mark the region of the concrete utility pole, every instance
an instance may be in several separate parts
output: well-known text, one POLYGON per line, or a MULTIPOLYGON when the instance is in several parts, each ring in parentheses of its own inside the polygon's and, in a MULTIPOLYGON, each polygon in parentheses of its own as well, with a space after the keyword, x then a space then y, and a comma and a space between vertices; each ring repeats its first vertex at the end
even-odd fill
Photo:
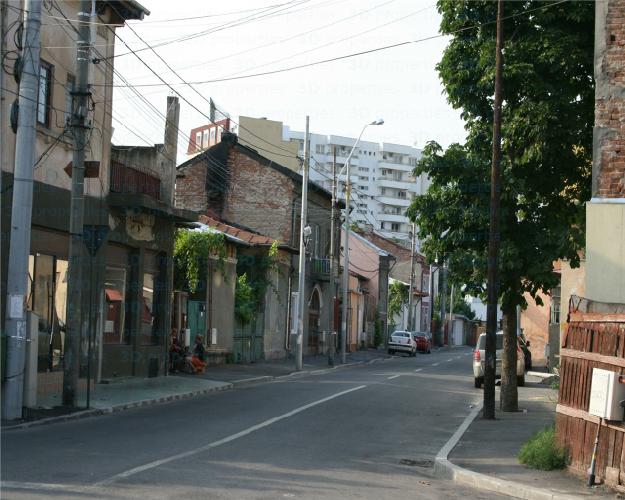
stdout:
POLYGON ((411 242, 411 261, 410 278, 409 291, 408 314, 408 324, 407 328, 409 332, 414 330, 413 324, 414 317, 414 287, 415 265, 416 257, 415 246, 416 244, 415 225, 416 224, 412 223, 411 242))
POLYGON ((73 132, 74 148, 72 163, 72 181, 70 215, 70 234, 68 268, 67 330, 65 343, 63 389, 63 405, 70 406, 77 406, 80 350, 80 341, 82 330, 82 301, 83 287, 82 277, 83 255, 84 185, 84 170, 85 152, 87 145, 87 129, 91 127, 87 122, 90 92, 88 79, 91 36, 91 18, 92 0, 81 0, 78 16, 78 31, 76 65, 76 79, 74 91, 72 92, 73 100, 71 124, 73 132))
POLYGON ((337 227, 339 227, 338 223, 336 169, 336 146, 333 146, 333 153, 332 176, 333 181, 332 188, 331 228, 330 241, 330 281, 332 293, 331 296, 331 326, 330 339, 328 343, 328 366, 334 366, 336 332, 337 328, 336 322, 335 311, 337 296, 337 289, 336 285, 338 269, 337 239, 340 241, 336 234, 337 227))
POLYGON ((366 128, 370 125, 382 125, 385 120, 379 119, 365 125, 353 146, 346 160, 345 166, 346 170, 345 205, 345 234, 344 255, 343 278, 343 290, 342 313, 341 324, 342 322, 341 351, 341 363, 346 364, 346 351, 348 327, 347 319, 349 286, 349 242, 350 224, 349 220, 350 210, 350 193, 351 189, 350 172, 350 160, 366 128))
POLYGON ((25 17, 22 44, 24 48, 22 55, 23 64, 19 89, 19 104, 18 127, 16 138, 15 165, 13 180, 13 192, 11 218, 11 233, 7 279, 6 316, 5 325, 7 337, 6 377, 2 393, 2 418, 9 420, 21 418, 22 411, 26 337, 27 333, 26 304, 30 247, 33 191, 33 168, 35 157, 36 123, 36 109, 38 93, 41 13, 41 0, 26 0, 24 5, 25 17))
POLYGON ((447 273, 448 271, 447 264, 443 261, 440 271, 439 278, 441 281, 441 286, 439 287, 440 309, 441 326, 440 341, 441 346, 445 344, 445 334, 446 316, 447 306, 446 302, 447 294, 447 273))
POLYGON ((449 315, 450 313, 449 320, 449 344, 452 345, 453 341, 453 336, 454 322, 453 318, 454 306, 454 296, 455 286, 452 282, 451 288, 450 297, 449 315))
POLYGON ((302 186, 301 223, 299 253, 299 270, 298 293, 299 308, 298 329, 296 348, 296 370, 301 371, 303 367, 303 347, 304 325, 304 319, 306 300, 305 286, 306 262, 306 248, 305 243, 307 223, 307 203, 308 179, 310 147, 309 136, 309 118, 307 115, 306 119, 304 161, 303 164, 302 186))
POLYGON ((495 419, 495 380, 497 313, 497 303, 499 295, 499 281, 498 262, 500 239, 500 192, 501 132, 502 80, 503 61, 502 57, 503 37, 503 0, 498 0, 495 87, 494 102, 493 143, 491 179, 490 215, 489 228, 488 265, 487 296, 487 320, 484 373, 484 390, 483 419, 495 419))

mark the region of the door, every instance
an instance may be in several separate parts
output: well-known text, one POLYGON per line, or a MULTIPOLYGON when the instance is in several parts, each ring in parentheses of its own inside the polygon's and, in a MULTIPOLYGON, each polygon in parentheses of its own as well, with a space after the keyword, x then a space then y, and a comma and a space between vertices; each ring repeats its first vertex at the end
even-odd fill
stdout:
POLYGON ((198 335, 204 335, 206 327, 205 301, 190 301, 187 302, 188 326, 190 330, 190 343, 189 347, 194 345, 195 337, 198 335))

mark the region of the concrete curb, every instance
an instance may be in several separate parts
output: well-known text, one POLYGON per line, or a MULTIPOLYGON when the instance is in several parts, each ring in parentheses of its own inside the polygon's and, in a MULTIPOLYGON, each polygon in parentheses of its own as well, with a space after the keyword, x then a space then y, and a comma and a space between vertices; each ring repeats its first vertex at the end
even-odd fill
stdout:
POLYGON ((184 399, 192 398, 213 392, 229 390, 259 383, 265 383, 290 377, 323 373, 333 370, 367 364, 371 364, 381 361, 386 361, 394 358, 379 358, 367 361, 361 361, 315 370, 310 370, 295 372, 280 376, 261 376, 238 380, 231 382, 223 382, 224 386, 215 387, 155 398, 125 403, 104 408, 94 408, 63 415, 10 425, 2 425, 2 431, 20 430, 38 426, 69 421, 115 413, 130 409, 149 406, 184 399))
POLYGON ((482 409, 481 403, 474 408, 454 434, 437 454, 434 466, 434 474, 440 478, 451 479, 455 482, 477 489, 493 492, 515 498, 538 500, 583 500, 588 498, 569 494, 562 494, 526 485, 522 483, 506 480, 472 471, 454 464, 448 460, 448 455, 457 444, 482 409))
POLYGON ((77 420, 90 417, 115 413, 130 409, 149 406, 179 400, 192 398, 213 392, 222 391, 233 389, 234 385, 230 383, 224 383, 223 386, 207 388, 194 391, 155 398, 124 403, 103 408, 95 408, 81 411, 65 415, 56 416, 13 425, 2 426, 2 431, 8 431, 19 430, 43 425, 63 422, 77 420))

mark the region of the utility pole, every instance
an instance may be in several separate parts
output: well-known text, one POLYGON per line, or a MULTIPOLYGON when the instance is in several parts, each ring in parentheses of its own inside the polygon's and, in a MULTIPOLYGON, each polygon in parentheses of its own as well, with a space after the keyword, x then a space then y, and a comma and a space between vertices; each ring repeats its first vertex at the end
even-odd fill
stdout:
POLYGON ((19 89, 19 104, 18 127, 16 138, 15 165, 13 180, 13 193, 11 215, 11 231, 7 280, 6 315, 5 325, 7 337, 6 377, 2 393, 2 418, 9 420, 21 418, 22 414, 23 390, 27 333, 26 304, 30 247, 33 190, 33 171, 36 135, 36 106, 38 93, 41 13, 41 0, 26 0, 24 5, 25 19, 22 43, 23 48, 21 77, 19 89))
POLYGON ((494 105, 493 140, 491 179, 491 189, 488 256, 487 305, 487 323, 485 353, 483 419, 495 419, 495 380, 497 313, 497 303, 499 295, 499 283, 498 260, 500 240, 500 191, 501 131, 502 79, 503 61, 502 57, 503 37, 503 0, 498 0, 497 23, 496 62, 494 105))
POLYGON ((341 363, 346 364, 346 355, 348 328, 348 322, 347 318, 349 298, 349 252, 350 216, 350 193, 351 189, 350 174, 350 164, 351 152, 345 164, 346 166, 345 204, 344 232, 345 236, 344 249, 343 280, 343 287, 342 308, 341 321, 342 325, 341 332, 341 363))
POLYGON ((453 340, 454 322, 453 318, 454 302, 454 296, 455 286, 452 282, 451 288, 450 299, 450 304, 449 308, 450 312, 449 321, 449 344, 452 345, 453 340))
POLYGON ((87 121, 88 109, 88 100, 91 94, 88 81, 91 34, 91 18, 92 0, 81 0, 78 16, 78 31, 76 63, 76 78, 75 87, 72 93, 73 99, 71 124, 73 133, 74 147, 71 175, 72 181, 70 215, 70 234, 68 268, 67 330, 65 343, 63 389, 63 405, 70 406, 77 406, 78 389, 80 342, 82 327, 82 304, 83 284, 82 277, 83 255, 84 185, 84 165, 89 125, 87 121))
POLYGON ((407 331, 414 331, 413 325, 414 305, 414 286, 415 266, 416 254, 415 250, 416 240, 415 229, 415 225, 416 224, 412 223, 411 244, 411 260, 410 279, 409 290, 408 313, 408 322, 407 331))
POLYGON ((441 286, 439 287, 440 309, 441 326, 440 343, 441 346, 445 344, 445 334, 446 316, 447 306, 446 302, 447 296, 447 265, 443 260, 442 266, 438 269, 440 269, 439 279, 441 280, 441 286))
POLYGON ((330 281, 332 293, 331 296, 331 326, 330 339, 328 345, 328 366, 334 366, 336 332, 337 330, 335 312, 337 297, 337 273, 338 269, 337 250, 337 239, 340 241, 336 233, 338 226, 337 194, 336 161, 336 146, 333 146, 333 153, 332 176, 333 181, 332 188, 331 226, 330 245, 330 281))
POLYGON ((300 234, 299 257, 299 270, 298 293, 299 308, 298 329, 296 348, 296 370, 301 371, 303 367, 303 351, 304 321, 306 298, 305 288, 306 260, 306 254, 305 235, 307 224, 307 200, 310 145, 309 138, 309 116, 306 117, 305 138, 305 144, 302 181, 301 227, 300 234))

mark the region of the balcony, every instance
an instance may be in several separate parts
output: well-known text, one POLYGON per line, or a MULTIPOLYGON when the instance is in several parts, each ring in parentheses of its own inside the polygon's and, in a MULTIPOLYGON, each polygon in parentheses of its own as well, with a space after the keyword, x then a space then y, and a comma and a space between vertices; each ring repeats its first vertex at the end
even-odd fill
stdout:
POLYGON ((378 196, 376 198, 379 203, 387 205, 395 206, 408 207, 411 203, 413 197, 403 199, 394 197, 386 196, 378 196))
POLYGON ((398 189, 409 190, 416 190, 416 184, 414 180, 410 180, 408 176, 401 180, 398 180, 391 176, 381 176, 377 178, 379 187, 385 187, 398 189))
POLYGON ((313 258, 309 266, 311 278, 322 281, 330 281, 330 259, 324 258, 313 258))
POLYGON ((383 212, 377 212, 376 217, 379 221, 392 222, 404 223, 408 223, 407 215, 403 214, 399 214, 383 212))
POLYGON ((133 194, 142 194, 159 201, 161 196, 161 182, 159 178, 148 171, 137 168, 130 167, 115 161, 111 161, 110 184, 110 193, 133 194))

